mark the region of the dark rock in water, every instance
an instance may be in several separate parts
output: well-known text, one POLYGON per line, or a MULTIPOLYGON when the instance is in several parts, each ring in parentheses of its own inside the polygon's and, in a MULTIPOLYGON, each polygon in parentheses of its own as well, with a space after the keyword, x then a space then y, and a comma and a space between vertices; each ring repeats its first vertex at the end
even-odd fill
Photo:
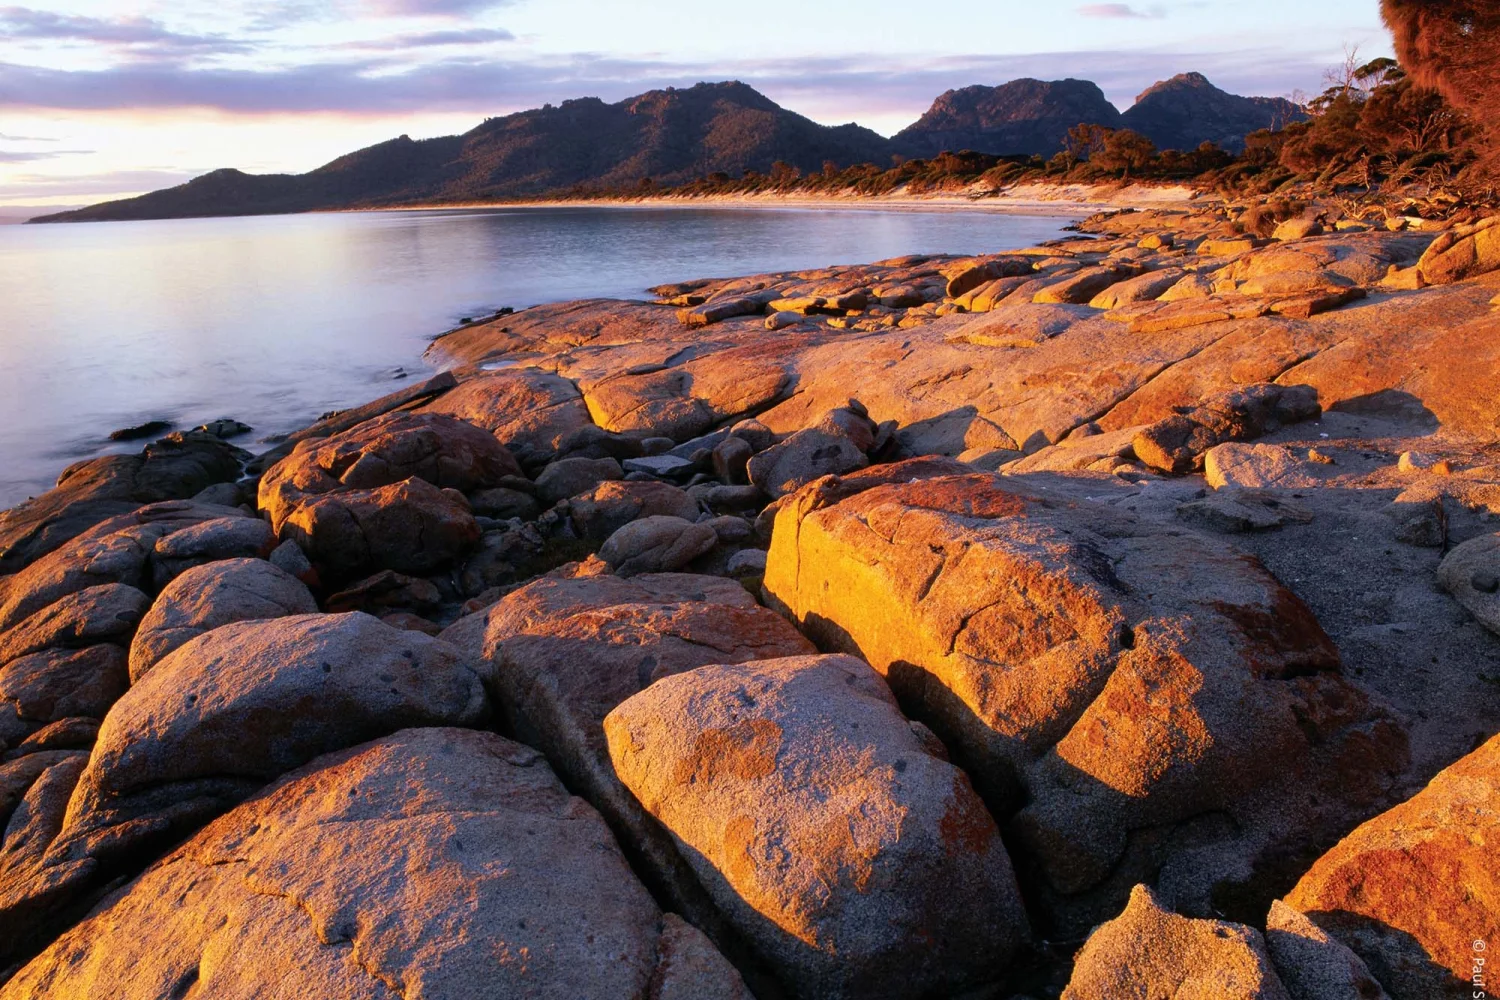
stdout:
POLYGON ((74 464, 63 472, 54 489, 0 514, 0 575, 16 572, 106 519, 128 513, 145 504, 191 497, 211 485, 238 479, 249 454, 209 434, 175 433, 150 444, 138 456, 107 455, 74 464))
POLYGON ((252 427, 233 418, 223 417, 197 427, 196 431, 209 434, 222 439, 226 439, 247 434, 253 431, 252 427))
POLYGON ((142 439, 163 433, 171 428, 171 422, 163 420, 152 420, 139 425, 116 430, 109 434, 109 439, 113 441, 128 441, 142 439))

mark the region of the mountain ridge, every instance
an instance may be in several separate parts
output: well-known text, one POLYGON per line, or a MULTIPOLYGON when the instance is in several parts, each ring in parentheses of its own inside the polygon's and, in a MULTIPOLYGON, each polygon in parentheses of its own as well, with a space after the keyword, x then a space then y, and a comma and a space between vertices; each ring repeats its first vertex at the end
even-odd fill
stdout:
MULTIPOLYGON (((465 134, 414 140, 405 135, 350 152, 304 174, 250 174, 231 167, 215 170, 176 187, 36 218, 32 222, 131 220, 261 214, 507 200, 592 191, 650 190, 720 174, 766 173, 781 163, 810 174, 829 164, 883 163, 963 149, 996 155, 1049 155, 1060 149, 1068 129, 1081 123, 1132 128, 1131 111, 1120 113, 1093 82, 1078 80, 1042 81, 1028 78, 993 87, 977 85, 943 93, 919 120, 889 139, 857 124, 825 126, 781 106, 741 81, 728 81, 654 90, 612 103, 588 96, 485 120, 465 134)), ((1160 136, 1183 140, 1180 148, 1194 148, 1193 127, 1231 144, 1284 111, 1273 99, 1236 97, 1217 89, 1199 74, 1182 74, 1143 92, 1149 114, 1135 116, 1160 136), (1191 113, 1194 99, 1217 110, 1207 117, 1191 113), (1268 100, 1275 110, 1252 111, 1268 100)))

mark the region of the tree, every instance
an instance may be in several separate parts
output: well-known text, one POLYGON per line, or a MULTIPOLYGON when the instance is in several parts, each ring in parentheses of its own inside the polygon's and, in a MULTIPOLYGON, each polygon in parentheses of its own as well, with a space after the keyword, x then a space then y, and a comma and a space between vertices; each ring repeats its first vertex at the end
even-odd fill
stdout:
POLYGON ((1418 86, 1436 89, 1454 106, 1468 113, 1469 118, 1483 130, 1487 169, 1500 173, 1500 76, 1494 69, 1500 58, 1500 5, 1490 0, 1382 0, 1382 13, 1393 34, 1397 53, 1402 66, 1418 86))
POLYGON ((770 176, 772 184, 776 187, 783 189, 792 187, 801 177, 801 171, 790 163, 780 160, 773 162, 770 176))
POLYGON ((1095 155, 1103 150, 1106 138, 1111 130, 1101 125, 1086 123, 1081 123, 1068 130, 1063 151, 1067 158, 1070 167, 1080 161, 1092 160, 1095 155))
POLYGON ((1150 139, 1129 129, 1106 131, 1101 148, 1090 157, 1090 163, 1104 171, 1120 173, 1123 178, 1128 179, 1132 172, 1139 173, 1150 166, 1156 154, 1156 147, 1150 139))

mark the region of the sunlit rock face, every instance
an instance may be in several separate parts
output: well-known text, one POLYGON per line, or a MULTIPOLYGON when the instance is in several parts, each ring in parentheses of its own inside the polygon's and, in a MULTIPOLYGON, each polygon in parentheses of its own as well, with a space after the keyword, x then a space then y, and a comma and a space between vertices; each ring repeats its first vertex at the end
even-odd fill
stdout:
POLYGON ((903 704, 953 746, 1032 863, 1056 919, 1072 924, 1119 891, 1118 876, 1142 861, 1131 850, 1157 832, 1217 811, 1251 827, 1257 818, 1242 807, 1247 795, 1283 778, 1289 762, 1365 751, 1374 738, 1386 769, 1404 762, 1405 738, 1340 672, 1339 651, 1306 606, 1250 557, 1192 533, 1158 527, 1050 492, 1023 479, 976 475, 904 479, 898 465, 880 478, 823 481, 796 495, 780 509, 765 578, 765 593, 823 647, 857 653, 885 675, 903 704))
POLYGON ((945 760, 900 713, 886 685, 867 664, 848 656, 814 656, 709 666, 664 678, 616 707, 603 722, 611 760, 622 781, 678 842, 699 880, 726 916, 801 997, 892 997, 970 989, 1000 977, 1029 929, 1000 833, 962 773, 945 760))
POLYGON ((661 911, 632 874, 599 814, 564 790, 538 752, 491 734, 455 729, 416 729, 318 759, 218 820, 104 902, 91 917, 64 935, 0 989, 2 997, 306 996, 384 998, 418 995, 460 997, 717 997, 749 1000, 738 974, 697 931, 661 911))

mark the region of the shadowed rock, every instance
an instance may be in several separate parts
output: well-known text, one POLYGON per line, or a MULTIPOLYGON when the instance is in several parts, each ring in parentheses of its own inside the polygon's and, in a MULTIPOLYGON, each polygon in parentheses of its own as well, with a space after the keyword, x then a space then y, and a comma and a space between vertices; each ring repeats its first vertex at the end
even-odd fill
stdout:
POLYGON ((1265 939, 1268 952, 1292 1000, 1389 1000, 1387 994, 1371 976, 1365 964, 1345 945, 1325 932, 1304 915, 1280 900, 1273 902, 1268 918, 1265 939))
POLYGON ((191 432, 174 434, 148 445, 139 456, 110 455, 77 463, 63 471, 54 489, 0 514, 0 574, 15 573, 101 522, 146 504, 190 498, 211 485, 236 479, 248 454, 212 435, 191 432))
POLYGON ((707 524, 688 521, 681 517, 658 515, 632 521, 611 534, 600 548, 599 556, 623 577, 644 573, 670 572, 682 569, 695 559, 713 550, 718 543, 718 536, 713 527, 707 524))
POLYGON ((601 543, 625 525, 644 517, 669 516, 695 521, 699 513, 698 503, 680 488, 661 482, 626 482, 612 481, 598 484, 595 488, 570 499, 568 506, 568 517, 575 531, 580 537, 601 543))
POLYGON ((1204 454, 1218 444, 1234 441, 1248 441, 1272 432, 1284 425, 1316 418, 1321 412, 1316 391, 1307 386, 1285 386, 1263 383, 1224 393, 1184 412, 1164 419, 1138 432, 1132 440, 1136 456, 1148 465, 1166 472, 1183 473, 1202 467, 1204 454))
POLYGON ((1459 545, 1445 557, 1439 568, 1438 582, 1482 624, 1491 631, 1500 636, 1500 533, 1473 538, 1459 545))

